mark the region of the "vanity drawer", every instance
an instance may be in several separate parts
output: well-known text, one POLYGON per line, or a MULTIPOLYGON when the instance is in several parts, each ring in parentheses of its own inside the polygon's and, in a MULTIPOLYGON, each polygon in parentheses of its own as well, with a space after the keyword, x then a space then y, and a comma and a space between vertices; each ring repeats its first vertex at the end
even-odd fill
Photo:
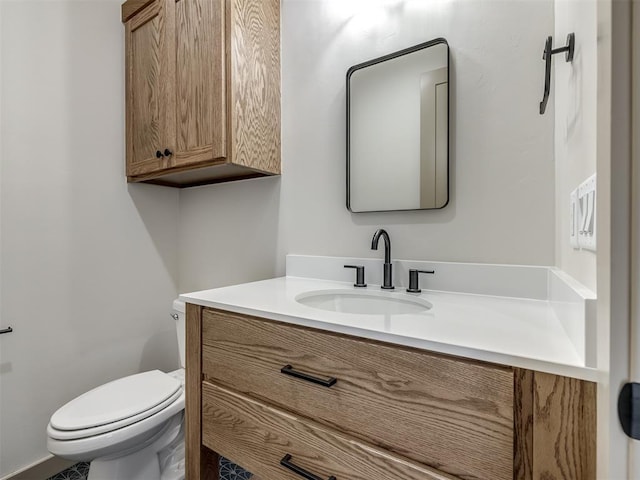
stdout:
POLYGON ((202 370, 206 379, 316 421, 383 448, 450 474, 468 479, 511 480, 513 476, 513 373, 511 369, 310 329, 222 311, 206 309, 203 313, 202 352, 202 370), (337 381, 331 386, 325 386, 281 373, 281 369, 288 365, 299 372, 326 380, 332 377, 337 381))
POLYGON ((306 478, 280 464, 282 460, 324 479, 333 476, 340 480, 381 480, 385 479, 412 480, 442 480, 454 478, 399 459, 385 452, 360 443, 307 420, 296 417, 259 402, 203 381, 202 390, 202 441, 205 446, 230 459, 265 480, 299 480, 306 478))

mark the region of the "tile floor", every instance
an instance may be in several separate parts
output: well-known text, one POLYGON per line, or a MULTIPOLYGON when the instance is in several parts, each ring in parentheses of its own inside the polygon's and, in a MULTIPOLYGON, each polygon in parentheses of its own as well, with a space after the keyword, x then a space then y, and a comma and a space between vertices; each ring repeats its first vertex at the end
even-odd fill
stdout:
MULTIPOLYGON (((219 466, 220 470, 220 480, 249 480, 253 475, 226 459, 221 457, 219 466)), ((89 463, 82 462, 76 464, 65 470, 51 477, 46 480, 86 480, 89 469, 89 463)))
POLYGON ((89 468, 89 463, 85 462, 80 462, 57 474, 46 480, 86 480, 88 474, 89 468))
POLYGON ((249 480, 252 476, 252 474, 246 471, 237 465, 231 462, 224 457, 220 457, 220 480, 249 480))

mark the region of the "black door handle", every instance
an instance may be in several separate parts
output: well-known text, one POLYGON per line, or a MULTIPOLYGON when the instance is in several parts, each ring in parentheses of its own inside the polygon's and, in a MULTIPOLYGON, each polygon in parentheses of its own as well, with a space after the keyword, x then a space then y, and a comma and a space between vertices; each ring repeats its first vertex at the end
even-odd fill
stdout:
POLYGON ((156 157, 159 159, 164 157, 163 153, 159 150, 157 150, 156 153, 156 157))
POLYGON ((164 156, 169 156, 173 155, 172 151, 168 149, 165 149, 164 152, 164 156))
MULTIPOLYGON (((322 480, 322 478, 313 474, 310 472, 290 462, 292 457, 290 454, 286 454, 281 460, 280 463, 281 465, 299 475, 307 480, 322 480)), ((330 476, 327 480, 337 480, 335 476, 330 476)))

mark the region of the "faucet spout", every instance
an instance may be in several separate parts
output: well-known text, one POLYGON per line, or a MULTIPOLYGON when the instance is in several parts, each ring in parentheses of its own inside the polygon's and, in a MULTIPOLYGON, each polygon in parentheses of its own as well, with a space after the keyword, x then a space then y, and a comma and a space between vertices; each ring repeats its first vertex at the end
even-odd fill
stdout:
POLYGON ((392 278, 391 249, 391 242, 388 233, 383 229, 378 229, 374 234, 371 245, 371 250, 377 250, 380 237, 383 238, 385 245, 385 256, 383 270, 383 283, 381 287, 383 289, 394 289, 392 278))
POLYGON ((371 250, 377 250, 380 237, 383 237, 385 245, 385 263, 390 263, 391 259, 391 249, 390 238, 387 232, 383 229, 378 229, 374 234, 371 245, 371 250))

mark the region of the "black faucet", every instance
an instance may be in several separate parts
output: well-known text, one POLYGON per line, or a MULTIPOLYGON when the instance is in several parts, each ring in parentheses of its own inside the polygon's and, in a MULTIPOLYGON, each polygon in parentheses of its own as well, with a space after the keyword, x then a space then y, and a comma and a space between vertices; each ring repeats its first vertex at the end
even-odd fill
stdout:
POLYGON ((388 233, 383 229, 378 229, 373 236, 371 246, 372 250, 377 250, 379 239, 382 235, 385 243, 385 257, 383 269, 383 283, 381 287, 383 289, 394 289, 392 278, 391 249, 391 242, 388 233))

